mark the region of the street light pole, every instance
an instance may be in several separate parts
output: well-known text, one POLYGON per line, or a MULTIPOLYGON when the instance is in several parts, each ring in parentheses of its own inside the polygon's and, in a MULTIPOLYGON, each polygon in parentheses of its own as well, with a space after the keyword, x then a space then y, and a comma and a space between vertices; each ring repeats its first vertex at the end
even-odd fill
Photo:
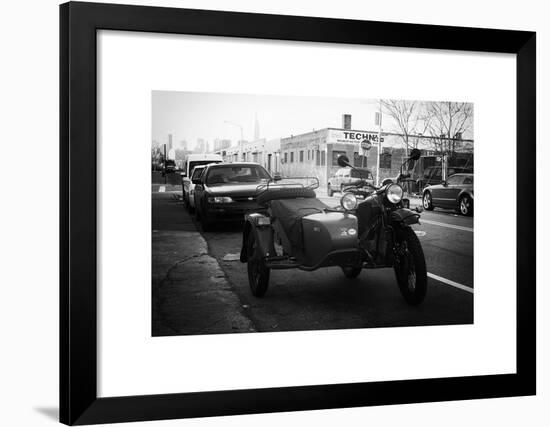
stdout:
POLYGON ((167 161, 166 154, 166 144, 163 144, 164 156, 163 166, 164 184, 167 184, 166 171, 166 159, 167 161))
POLYGON ((236 126, 240 129, 241 138, 239 142, 239 161, 242 161, 241 156, 242 158, 242 145, 244 137, 243 136, 243 126, 237 123, 229 121, 224 121, 224 123, 236 126))

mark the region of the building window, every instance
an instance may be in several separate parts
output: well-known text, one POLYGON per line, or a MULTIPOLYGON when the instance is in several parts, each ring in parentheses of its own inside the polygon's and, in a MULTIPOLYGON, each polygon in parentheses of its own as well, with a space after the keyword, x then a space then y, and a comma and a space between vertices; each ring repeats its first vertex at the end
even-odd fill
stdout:
POLYGON ((291 152, 290 155, 290 162, 293 163, 294 161, 294 152, 291 152))
POLYGON ((304 161, 304 151, 302 151, 304 150, 300 151, 299 156, 299 161, 302 162, 304 161))
POLYGON ((326 153, 323 149, 323 151, 321 151, 321 166, 325 166, 326 162, 326 153))
POLYGON ((320 151, 318 150, 316 150, 316 165, 319 166, 320 164, 320 151))
POLYGON ((340 157, 342 155, 346 155, 346 152, 344 151, 332 151, 332 166, 339 166, 338 163, 338 157, 340 157))
POLYGON ((286 151, 284 154, 284 163, 287 163, 288 161, 288 154, 286 151))

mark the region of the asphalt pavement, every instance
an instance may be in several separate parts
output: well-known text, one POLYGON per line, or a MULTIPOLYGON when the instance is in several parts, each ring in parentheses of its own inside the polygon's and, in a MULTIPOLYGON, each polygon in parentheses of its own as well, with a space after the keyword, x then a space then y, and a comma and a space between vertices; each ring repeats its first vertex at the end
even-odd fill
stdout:
MULTIPOLYGON (((248 286, 246 265, 238 260, 242 239, 242 224, 228 224, 206 233, 201 231, 193 216, 188 213, 180 197, 181 189, 177 184, 154 183, 152 187, 153 301, 152 336, 244 332, 263 332, 405 326, 467 324, 473 323, 473 219, 460 216, 451 211, 422 212, 421 225, 413 226, 422 244, 428 269, 428 292, 425 301, 418 307, 409 306, 400 295, 392 269, 364 270, 357 279, 347 279, 338 267, 324 268, 311 272, 296 270, 272 270, 269 290, 263 298, 253 297, 248 286)), ((338 192, 332 198, 319 191, 318 197, 329 205, 336 205, 340 201, 338 192)))

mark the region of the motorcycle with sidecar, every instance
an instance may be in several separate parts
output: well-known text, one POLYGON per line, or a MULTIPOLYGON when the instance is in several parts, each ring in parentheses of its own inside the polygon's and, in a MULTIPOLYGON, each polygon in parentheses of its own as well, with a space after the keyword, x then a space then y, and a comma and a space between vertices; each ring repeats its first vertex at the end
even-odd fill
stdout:
MULTIPOLYGON (((409 200, 405 198, 402 183, 411 177, 402 171, 404 166, 420 158, 420 151, 413 148, 409 157, 401 166, 399 175, 396 180, 377 187, 365 180, 346 188, 338 207, 329 207, 316 197, 317 179, 310 185, 297 184, 295 180, 289 184, 272 181, 259 187, 257 201, 261 209, 246 214, 240 261, 247 264, 249 284, 254 297, 262 297, 268 289, 271 269, 296 269, 312 271, 322 267, 339 266, 347 278, 356 278, 363 269, 382 268, 393 268, 398 286, 403 297, 410 305, 418 305, 424 300, 427 290, 427 269, 421 244, 411 225, 419 223, 421 209, 411 210, 409 200)), ((339 166, 353 168, 346 156, 342 155, 338 159, 339 166)))

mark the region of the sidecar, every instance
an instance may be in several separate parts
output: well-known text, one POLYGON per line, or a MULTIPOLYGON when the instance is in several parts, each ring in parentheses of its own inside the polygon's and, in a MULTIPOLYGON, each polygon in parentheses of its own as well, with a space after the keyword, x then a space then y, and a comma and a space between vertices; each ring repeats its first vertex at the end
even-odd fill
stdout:
POLYGON ((296 268, 309 271, 328 266, 339 266, 345 271, 360 271, 362 263, 362 254, 358 245, 358 225, 356 216, 344 211, 336 211, 317 199, 312 187, 279 184, 266 186, 258 195, 257 202, 261 207, 258 211, 246 213, 240 261, 247 264, 250 286, 254 296, 263 296, 267 290, 270 270, 296 268))

